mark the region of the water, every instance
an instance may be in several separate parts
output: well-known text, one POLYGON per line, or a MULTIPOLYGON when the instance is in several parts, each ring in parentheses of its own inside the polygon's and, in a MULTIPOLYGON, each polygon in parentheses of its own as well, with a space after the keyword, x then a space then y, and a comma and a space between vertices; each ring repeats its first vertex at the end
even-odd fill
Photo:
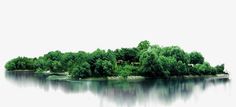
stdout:
MULTIPOLYGON (((41 106, 51 104, 54 106, 72 105, 74 106, 83 104, 83 106, 97 106, 101 107, 114 106, 126 106, 130 107, 147 106, 176 106, 176 104, 186 104, 186 102, 191 102, 191 100, 198 101, 203 96, 210 93, 207 91, 213 91, 217 94, 227 94, 227 90, 231 83, 230 79, 226 78, 206 78, 184 79, 159 79, 137 80, 93 80, 71 81, 54 81, 48 80, 46 75, 33 74, 28 72, 19 73, 13 72, 5 72, 4 75, 5 81, 8 86, 9 90, 5 93, 7 99, 14 102, 16 101, 20 104, 27 106, 41 106)), ((11 105, 17 104, 8 102, 11 105)))

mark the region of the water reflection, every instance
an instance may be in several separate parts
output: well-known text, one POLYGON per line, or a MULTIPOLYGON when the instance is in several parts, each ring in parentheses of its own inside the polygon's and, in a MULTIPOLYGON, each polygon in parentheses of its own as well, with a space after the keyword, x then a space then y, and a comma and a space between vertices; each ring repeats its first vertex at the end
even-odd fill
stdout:
POLYGON ((45 79, 49 76, 45 75, 34 74, 27 72, 20 73, 14 72, 6 72, 5 76, 7 80, 11 81, 21 87, 25 87, 30 86, 39 87, 47 91, 51 88, 54 89, 58 89, 62 90, 67 93, 80 93, 84 92, 89 91, 98 96, 102 98, 106 98, 106 99, 118 104, 124 104, 131 105, 138 101, 139 102, 145 102, 149 96, 155 101, 158 101, 164 103, 169 104, 179 98, 188 99, 194 92, 198 88, 203 91, 209 86, 221 84, 225 84, 229 82, 229 78, 206 78, 184 79, 170 79, 166 80, 160 79, 136 80, 108 80, 110 81, 104 80, 92 80, 70 81, 52 81, 45 79))

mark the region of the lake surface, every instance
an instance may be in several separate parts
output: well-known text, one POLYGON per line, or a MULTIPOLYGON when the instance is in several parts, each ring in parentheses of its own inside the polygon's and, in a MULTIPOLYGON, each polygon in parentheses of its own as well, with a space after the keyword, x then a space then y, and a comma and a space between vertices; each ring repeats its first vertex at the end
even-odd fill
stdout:
POLYGON ((208 104, 203 102, 208 102, 209 104, 212 102, 221 104, 222 103, 227 105, 227 101, 226 103, 224 97, 230 95, 230 88, 231 80, 227 78, 206 78, 184 79, 158 79, 136 80, 92 80, 70 81, 58 81, 46 80, 47 76, 43 75, 34 74, 27 72, 20 73, 10 72, 4 72, 2 76, 1 76, 3 83, 7 84, 7 87, 0 87, 4 89, 9 89, 5 92, 0 92, 0 93, 5 94, 4 100, 8 101, 8 105, 13 105, 17 103, 23 106, 50 106, 66 106, 70 105, 77 106, 75 105, 106 107, 124 107, 135 107, 144 106, 148 107, 165 106, 194 106, 193 104, 201 105, 202 104, 208 104), (216 95, 217 96, 217 100, 213 97, 216 95), (220 102, 214 102, 219 100, 220 102))

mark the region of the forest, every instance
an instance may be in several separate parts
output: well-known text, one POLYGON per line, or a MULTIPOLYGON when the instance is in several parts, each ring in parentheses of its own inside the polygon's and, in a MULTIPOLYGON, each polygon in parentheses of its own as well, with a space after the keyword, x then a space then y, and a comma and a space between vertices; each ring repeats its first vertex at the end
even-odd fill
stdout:
POLYGON ((164 47, 157 45, 151 45, 149 41, 145 40, 139 43, 137 47, 129 48, 122 48, 114 50, 106 50, 98 49, 92 52, 79 51, 77 52, 66 52, 64 53, 58 50, 49 52, 45 55, 33 58, 19 56, 19 57, 12 59, 5 64, 6 71, 14 71, 29 70, 36 73, 42 73, 46 72, 57 73, 67 73, 70 78, 79 79, 91 77, 101 77, 118 76, 126 78, 129 76, 140 76, 158 78, 167 78, 173 76, 199 75, 208 75, 225 74, 224 69, 224 64, 219 65, 215 66, 211 66, 204 58, 200 52, 193 51, 189 53, 177 46, 168 46, 164 47))

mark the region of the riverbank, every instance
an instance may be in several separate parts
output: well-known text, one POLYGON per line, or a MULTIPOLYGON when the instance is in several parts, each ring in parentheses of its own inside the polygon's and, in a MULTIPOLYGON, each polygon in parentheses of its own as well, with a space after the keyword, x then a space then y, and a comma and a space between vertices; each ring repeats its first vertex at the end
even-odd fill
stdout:
POLYGON ((8 72, 21 73, 30 73, 38 75, 43 75, 47 76, 47 79, 50 80, 58 80, 58 81, 62 80, 67 81, 67 80, 71 81, 71 80, 75 81, 86 80, 136 80, 153 79, 177 79, 181 78, 183 79, 200 78, 214 78, 212 79, 221 78, 229 78, 229 74, 228 73, 212 75, 191 75, 175 76, 171 76, 167 78, 158 77, 152 78, 154 77, 137 76, 129 76, 125 77, 119 76, 100 77, 93 77, 85 78, 75 79, 71 78, 71 77, 67 72, 65 73, 52 73, 48 72, 38 73, 34 72, 31 70, 16 70, 12 71, 6 71, 8 72))
POLYGON ((80 80, 136 80, 151 79, 167 79, 182 78, 186 79, 197 78, 229 78, 229 74, 217 74, 215 75, 193 75, 177 76, 171 76, 168 78, 159 78, 161 77, 157 78, 159 77, 155 78, 151 77, 139 76, 129 76, 126 78, 119 76, 113 76, 102 78, 93 78, 95 77, 82 79, 80 80))
POLYGON ((192 75, 176 76, 170 76, 169 78, 155 77, 156 78, 152 77, 138 76, 126 76, 128 77, 117 76, 101 77, 93 77, 85 78, 77 79, 73 79, 67 74, 63 74, 59 73, 61 74, 46 74, 49 75, 47 79, 50 80, 73 80, 77 81, 84 80, 137 80, 154 79, 181 79, 179 78, 183 79, 187 79, 202 78, 210 78, 212 79, 229 78, 229 74, 224 74, 208 75, 192 75))

